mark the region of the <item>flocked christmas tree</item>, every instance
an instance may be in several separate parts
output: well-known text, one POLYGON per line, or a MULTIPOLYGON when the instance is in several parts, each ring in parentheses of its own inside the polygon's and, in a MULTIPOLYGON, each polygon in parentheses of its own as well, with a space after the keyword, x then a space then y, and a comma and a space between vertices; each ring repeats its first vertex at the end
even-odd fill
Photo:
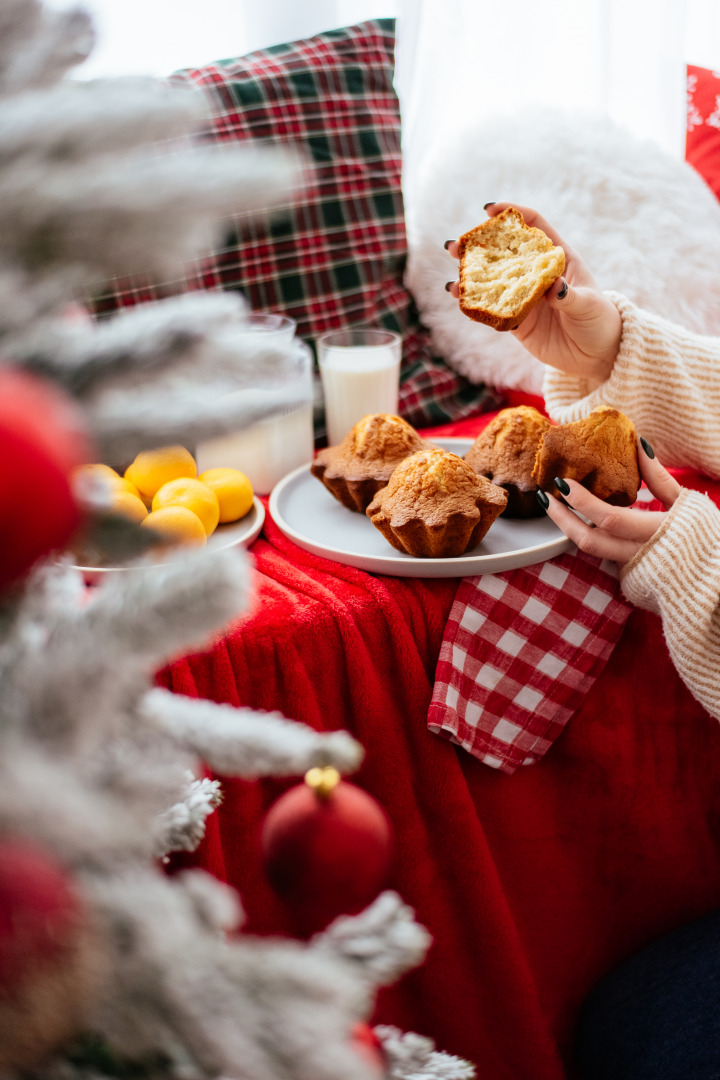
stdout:
POLYGON ((340 918, 308 940, 258 939, 242 932, 242 903, 236 893, 198 869, 168 876, 161 865, 165 852, 194 849, 220 796, 217 782, 195 778, 202 760, 221 773, 248 778, 300 775, 317 764, 352 774, 363 748, 346 732, 319 733, 285 718, 175 696, 154 686, 153 673, 179 653, 198 647, 247 607, 250 578, 242 551, 184 551, 132 573, 115 575, 89 594, 71 559, 56 555, 79 527, 116 561, 147 561, 150 533, 107 513, 103 492, 73 490, 72 469, 86 460, 129 461, 139 450, 221 434, 262 417, 222 391, 283 368, 283 351, 259 349, 243 328, 245 309, 238 295, 193 294, 139 307, 99 325, 69 317, 70 307, 97 282, 138 268, 165 278, 214 245, 220 223, 232 212, 262 213, 287 201, 302 180, 302 164, 282 152, 199 147, 192 141, 206 106, 193 92, 147 80, 75 81, 66 76, 92 49, 92 24, 84 12, 46 10, 35 0, 0 0, 0 877, 0 1074, 56 1078, 132 1076, 252 1078, 256 1080, 367 1080, 379 1076, 466 1079, 474 1070, 420 1036, 377 1027, 375 1051, 356 1036, 372 1013, 376 990, 423 960, 430 939, 398 895, 384 892, 358 915, 340 918))

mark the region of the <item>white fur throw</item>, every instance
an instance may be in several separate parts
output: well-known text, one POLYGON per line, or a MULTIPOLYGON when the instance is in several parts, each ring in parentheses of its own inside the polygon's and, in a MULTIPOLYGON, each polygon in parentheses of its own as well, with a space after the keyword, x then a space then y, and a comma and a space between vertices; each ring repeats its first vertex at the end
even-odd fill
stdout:
POLYGON ((431 329, 436 352, 471 381, 541 393, 543 368, 509 333, 499 333, 462 315, 455 300, 443 289, 446 282, 457 277, 457 266, 442 246, 487 218, 483 205, 489 201, 516 201, 539 211, 585 262, 601 288, 618 290, 637 304, 696 331, 720 336, 720 203, 691 166, 602 117, 540 109, 524 116, 475 125, 442 147, 425 170, 409 213, 409 255, 407 283, 416 300, 424 323, 431 329))

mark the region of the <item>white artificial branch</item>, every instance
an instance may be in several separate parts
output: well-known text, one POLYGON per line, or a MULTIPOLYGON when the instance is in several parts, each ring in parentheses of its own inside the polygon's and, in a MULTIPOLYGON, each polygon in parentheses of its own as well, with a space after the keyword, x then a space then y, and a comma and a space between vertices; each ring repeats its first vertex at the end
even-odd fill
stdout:
POLYGON ((190 749, 213 769, 223 774, 251 779, 267 776, 300 775, 315 765, 332 765, 342 773, 352 773, 359 767, 363 756, 362 746, 346 731, 319 732, 304 724, 288 720, 277 713, 264 713, 182 696, 155 687, 147 693, 139 706, 140 716, 169 734, 181 745, 190 749))
POLYGON ((156 822, 154 854, 157 858, 174 851, 195 851, 205 835, 207 818, 222 801, 222 795, 219 781, 203 778, 190 782, 184 799, 170 807, 160 815, 156 822))
POLYGON ((3 157, 10 162, 24 158, 76 162, 104 155, 114 155, 127 146, 133 147, 171 144, 201 127, 207 107, 205 96, 193 88, 176 84, 171 87, 156 78, 132 77, 60 83, 49 92, 45 90, 16 95, 4 103, 0 115, 0 140, 3 146, 3 157), (47 114, 48 103, 54 110, 51 124, 47 114))
POLYGON ((0 16, 0 92, 13 93, 42 86, 50 86, 63 76, 69 69, 85 60, 90 53, 95 42, 94 29, 89 15, 79 7, 62 11, 43 7, 35 0, 5 0, 0 16))
MULTIPOLYGON (((91 594, 89 603, 65 609, 56 606, 41 619, 43 591, 54 576, 39 574, 27 595, 27 607, 21 605, 12 629, 0 646, 0 731, 5 727, 22 730, 56 746, 74 747, 76 753, 92 753, 112 734, 148 688, 153 673, 177 655, 209 644, 212 636, 247 608, 249 597, 249 559, 241 549, 214 551, 184 549, 172 558, 113 574, 91 594)), ((56 574, 76 572, 58 567, 56 574)))
POLYGON ((386 1073, 390 1080, 473 1080, 477 1071, 472 1063, 446 1053, 436 1051, 434 1042, 429 1038, 413 1033, 404 1033, 390 1025, 378 1025, 372 1029, 381 1043, 386 1062, 386 1073))
MULTIPOLYGON (((191 142, 209 108, 204 92, 155 80, 121 79, 71 83, 11 96, 0 107, 0 143, 4 149, 0 181, 0 285, 0 336, 6 357, 28 351, 23 336, 37 337, 37 323, 54 315, 63 304, 99 287, 119 273, 156 274, 163 280, 181 273, 188 262, 212 249, 221 238, 223 225, 233 214, 269 213, 269 208, 289 205, 304 177, 304 166, 297 154, 277 146, 200 145, 191 142)), ((31 0, 12 0, 25 14, 31 0)))
MULTIPOLYGON (((334 957, 316 955, 299 942, 241 936, 223 941, 211 919, 197 917, 197 885, 183 875, 167 878, 139 869, 104 877, 96 875, 84 882, 86 897, 97 918, 108 927, 113 979, 94 1003, 91 1027, 135 1061, 150 1052, 163 1054, 186 1075, 241 1077, 259 1080, 374 1080, 373 1070, 357 1054, 348 1037, 354 1023, 366 1018, 372 1006, 372 993, 334 957)), ((215 883, 205 879, 203 907, 206 912, 215 883)), ((218 886, 218 904, 226 904, 225 886, 218 886)))
POLYGON ((176 873, 175 878, 182 888, 200 922, 203 929, 220 936, 239 930, 244 920, 244 913, 239 895, 236 889, 219 881, 216 877, 199 868, 192 868, 176 873))
POLYGON ((311 938, 311 948, 343 958, 354 966, 362 975, 375 985, 390 985, 408 970, 418 965, 424 959, 432 940, 428 931, 415 920, 413 911, 394 891, 385 891, 365 910, 354 916, 342 916, 336 919, 323 932, 311 938))
POLYGON ((31 269, 41 262, 45 273, 69 267, 81 271, 87 285, 122 273, 143 272, 164 275, 175 273, 196 256, 210 250, 217 239, 219 223, 238 209, 238 190, 242 189, 245 212, 288 202, 290 189, 300 172, 292 154, 277 148, 264 150, 207 146, 154 154, 142 149, 119 157, 100 157, 89 170, 87 161, 73 162, 49 170, 43 158, 16 161, 0 172, 0 224, 5 254, 31 269), (29 206, 25 195, 29 184, 37 193, 37 202, 29 206))
MULTIPOLYGON (((271 1080, 375 1080, 376 1070, 355 1050, 352 1029, 371 1015, 377 990, 424 957, 430 938, 396 894, 386 893, 355 919, 340 919, 310 943, 238 934, 243 909, 233 890, 200 871, 166 875, 156 857, 170 846, 185 850, 196 844, 219 794, 215 780, 195 780, 199 757, 216 769, 246 777, 298 773, 315 764, 334 764, 343 773, 358 767, 363 751, 347 732, 317 732, 282 718, 176 696, 155 688, 156 672, 177 657, 210 645, 249 606, 250 558, 236 550, 182 552, 160 564, 149 558, 116 573, 86 594, 77 571, 64 563, 45 565, 0 597, 0 830, 46 847, 67 869, 83 898, 105 974, 90 999, 88 1025, 120 1069, 161 1062, 163 1075, 193 1080, 223 1077, 271 1080)), ((208 105, 204 95, 146 80, 59 84, 60 75, 90 50, 91 26, 83 12, 49 12, 36 0, 0 0, 0 349, 4 362, 24 365, 68 388, 82 409, 101 456, 118 457, 162 442, 194 440, 195 435, 252 418, 220 396, 231 385, 249 385, 279 361, 242 340, 242 302, 216 296, 161 303, 99 327, 59 326, 68 301, 79 301, 119 273, 168 277, 221 240, 224 219, 289 205, 302 177, 302 163, 281 151, 191 145, 208 105)), ((465 1074, 448 1071, 444 1057, 395 1035, 386 1038, 398 1080, 465 1080, 465 1074)), ((65 1047, 27 1072, 36 1080, 92 1080, 96 1067, 77 1068, 65 1047)))
POLYGON ((263 337, 247 329, 247 305, 240 292, 193 292, 135 306, 101 322, 84 324, 59 320, 25 343, 25 355, 16 355, 16 360, 35 374, 53 379, 78 398, 86 398, 113 381, 135 385, 138 381, 150 384, 167 371, 183 370, 187 377, 201 367, 197 380, 231 375, 239 385, 248 384, 262 374, 266 380, 283 373, 282 361, 290 350, 286 347, 263 344, 263 337))
POLYGON ((140 449, 174 444, 191 445, 208 438, 234 433, 282 411, 298 407, 296 388, 278 388, 264 398, 246 400, 234 392, 238 390, 238 382, 229 378, 215 380, 208 384, 200 384, 196 378, 190 379, 177 376, 165 381, 157 380, 153 386, 119 390, 104 394, 99 401, 86 404, 85 414, 98 454, 103 460, 121 462, 130 459, 140 449))

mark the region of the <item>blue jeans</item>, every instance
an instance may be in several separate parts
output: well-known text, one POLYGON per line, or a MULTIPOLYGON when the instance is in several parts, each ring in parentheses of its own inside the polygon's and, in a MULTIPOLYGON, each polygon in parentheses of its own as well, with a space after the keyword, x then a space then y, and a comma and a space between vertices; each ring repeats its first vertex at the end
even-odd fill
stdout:
POLYGON ((720 910, 680 927, 657 940, 626 961, 602 980, 589 996, 582 1010, 576 1034, 576 1058, 580 1080, 718 1080, 720 1076, 720 910))

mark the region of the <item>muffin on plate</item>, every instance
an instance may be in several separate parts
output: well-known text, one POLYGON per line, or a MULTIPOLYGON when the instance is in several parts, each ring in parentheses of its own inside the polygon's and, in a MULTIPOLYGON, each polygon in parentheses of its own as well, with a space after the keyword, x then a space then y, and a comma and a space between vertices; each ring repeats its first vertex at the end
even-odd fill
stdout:
POLYGON ((413 427, 400 417, 390 414, 381 413, 366 415, 354 426, 340 444, 319 451, 311 466, 311 474, 319 479, 337 500, 350 510, 364 513, 377 491, 387 484, 396 466, 408 456, 428 446, 413 427))
POLYGON ((560 498, 553 481, 555 477, 576 480, 600 499, 616 506, 628 506, 635 502, 640 484, 635 427, 631 420, 616 409, 601 405, 581 420, 551 428, 542 435, 532 476, 538 486, 560 498))
POLYGON ((407 458, 396 467, 387 485, 378 491, 365 513, 394 548, 417 558, 443 558, 460 556, 478 545, 507 503, 507 492, 476 472, 459 456, 443 450, 431 448, 420 451, 407 458))
POLYGON ((543 515, 543 511, 536 497, 538 486, 532 475, 541 437, 552 425, 539 411, 532 407, 522 405, 501 410, 476 439, 464 457, 476 472, 504 488, 508 494, 508 504, 502 515, 509 518, 526 518, 543 515))

